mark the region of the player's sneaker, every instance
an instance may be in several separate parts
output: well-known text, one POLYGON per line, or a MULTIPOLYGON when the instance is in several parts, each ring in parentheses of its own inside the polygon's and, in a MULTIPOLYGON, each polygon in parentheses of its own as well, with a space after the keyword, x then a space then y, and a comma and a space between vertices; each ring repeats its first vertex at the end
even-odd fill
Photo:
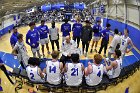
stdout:
POLYGON ((43 58, 45 58, 45 54, 43 54, 43 58))
POLYGON ((94 50, 97 54, 97 50, 95 49, 94 50))
POLYGON ((92 49, 91 48, 90 53, 92 53, 92 49))
POLYGON ((50 50, 49 52, 48 50, 48 54, 51 54, 50 50))

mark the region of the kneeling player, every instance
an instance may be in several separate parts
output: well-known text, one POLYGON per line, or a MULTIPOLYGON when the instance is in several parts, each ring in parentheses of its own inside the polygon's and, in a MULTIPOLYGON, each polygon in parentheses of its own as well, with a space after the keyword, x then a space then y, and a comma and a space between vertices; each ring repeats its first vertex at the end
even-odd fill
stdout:
POLYGON ((121 52, 120 50, 115 50, 114 57, 115 61, 112 61, 111 63, 111 60, 109 65, 106 59, 105 60, 106 66, 107 74, 109 77, 110 78, 115 78, 119 76, 120 75, 122 63, 121 52))
POLYGON ((30 57, 28 61, 29 67, 28 65, 26 69, 28 77, 31 81, 36 82, 44 82, 43 77, 44 79, 44 76, 41 70, 37 65, 39 61, 39 59, 37 58, 30 57))
POLYGON ((47 78, 46 79, 48 83, 52 84, 57 85, 61 83, 61 79, 62 75, 61 75, 63 67, 63 63, 58 61, 59 53, 58 51, 54 51, 51 55, 52 56, 52 60, 51 61, 47 61, 46 64, 47 65, 43 72, 47 74, 47 78))
POLYGON ((89 61, 88 66, 89 67, 85 68, 85 72, 86 84, 89 86, 94 86, 99 84, 102 80, 104 70, 104 66, 101 64, 102 58, 103 57, 99 54, 96 54, 94 57, 94 61, 92 65, 89 61))
POLYGON ((82 83, 82 79, 83 75, 84 67, 82 63, 79 63, 79 54, 72 54, 71 57, 72 63, 66 63, 65 66, 64 70, 65 72, 65 76, 66 84, 69 86, 78 86, 82 83))

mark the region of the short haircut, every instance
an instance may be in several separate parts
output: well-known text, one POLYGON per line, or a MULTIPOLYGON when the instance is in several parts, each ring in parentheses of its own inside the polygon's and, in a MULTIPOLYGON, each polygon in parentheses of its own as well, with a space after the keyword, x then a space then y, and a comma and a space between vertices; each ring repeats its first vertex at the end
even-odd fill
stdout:
POLYGON ((125 31, 126 30, 129 35, 129 31, 126 27, 125 31))
POLYGON ((13 29, 16 29, 17 27, 18 26, 14 26, 13 29))
POLYGON ((117 56, 118 59, 121 55, 121 51, 116 49, 115 52, 115 53, 117 56))
POLYGON ((110 27, 112 26, 108 23, 107 25, 106 23, 106 27, 110 27))
POLYGON ((45 22, 45 20, 41 20, 41 23, 45 22))
POLYGON ((101 22, 101 20, 97 20, 97 23, 101 22))
POLYGON ((77 63, 79 63, 79 54, 71 54, 71 58, 72 62, 77 63))
POLYGON ((40 60, 38 59, 40 58, 30 57, 28 61, 28 64, 33 65, 33 66, 38 65, 40 60))
POLYGON ((100 54, 96 54, 94 55, 94 59, 96 63, 96 64, 100 64, 103 58, 102 57, 100 54))
POLYGON ((51 24, 54 25, 55 25, 55 21, 52 21, 51 24))
POLYGON ((29 25, 30 27, 36 24, 34 23, 36 22, 30 22, 29 25))
POLYGON ((23 34, 18 34, 17 38, 18 40, 23 38, 23 34))
POLYGON ((120 33, 119 32, 118 29, 115 29, 114 32, 116 34, 120 33))
POLYGON ((59 57, 59 51, 53 51, 51 55, 53 59, 54 58, 55 59, 59 57))

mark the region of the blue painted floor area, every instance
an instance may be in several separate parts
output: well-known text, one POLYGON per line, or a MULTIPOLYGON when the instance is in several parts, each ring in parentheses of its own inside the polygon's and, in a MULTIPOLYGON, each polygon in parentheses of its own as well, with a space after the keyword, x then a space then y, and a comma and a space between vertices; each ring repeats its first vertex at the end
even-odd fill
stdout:
MULTIPOLYGON (((0 58, 3 60, 4 64, 12 68, 21 68, 20 64, 17 59, 15 59, 14 55, 8 53, 0 52, 0 58)), ((124 57, 122 66, 124 67, 134 63, 135 62, 139 60, 133 55, 129 55, 131 56, 126 56, 124 57)), ((46 61, 48 60, 52 60, 50 59, 44 58, 40 65, 40 68, 43 69, 46 67, 46 61)), ((84 60, 80 60, 81 64, 82 62, 84 66, 87 67, 89 61, 92 62, 94 61, 91 59, 86 59, 84 60)))

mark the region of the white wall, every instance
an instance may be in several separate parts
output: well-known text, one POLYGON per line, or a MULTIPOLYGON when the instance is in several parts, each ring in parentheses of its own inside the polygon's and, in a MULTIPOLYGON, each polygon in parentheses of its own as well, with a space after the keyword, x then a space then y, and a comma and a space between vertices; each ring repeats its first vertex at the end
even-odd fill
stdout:
POLYGON ((1 22, 2 24, 0 26, 0 30, 13 24, 16 25, 16 22, 19 22, 21 18, 21 15, 19 20, 18 18, 18 14, 14 14, 16 15, 16 20, 14 20, 13 16, 8 16, 3 19, 5 20, 1 22))

